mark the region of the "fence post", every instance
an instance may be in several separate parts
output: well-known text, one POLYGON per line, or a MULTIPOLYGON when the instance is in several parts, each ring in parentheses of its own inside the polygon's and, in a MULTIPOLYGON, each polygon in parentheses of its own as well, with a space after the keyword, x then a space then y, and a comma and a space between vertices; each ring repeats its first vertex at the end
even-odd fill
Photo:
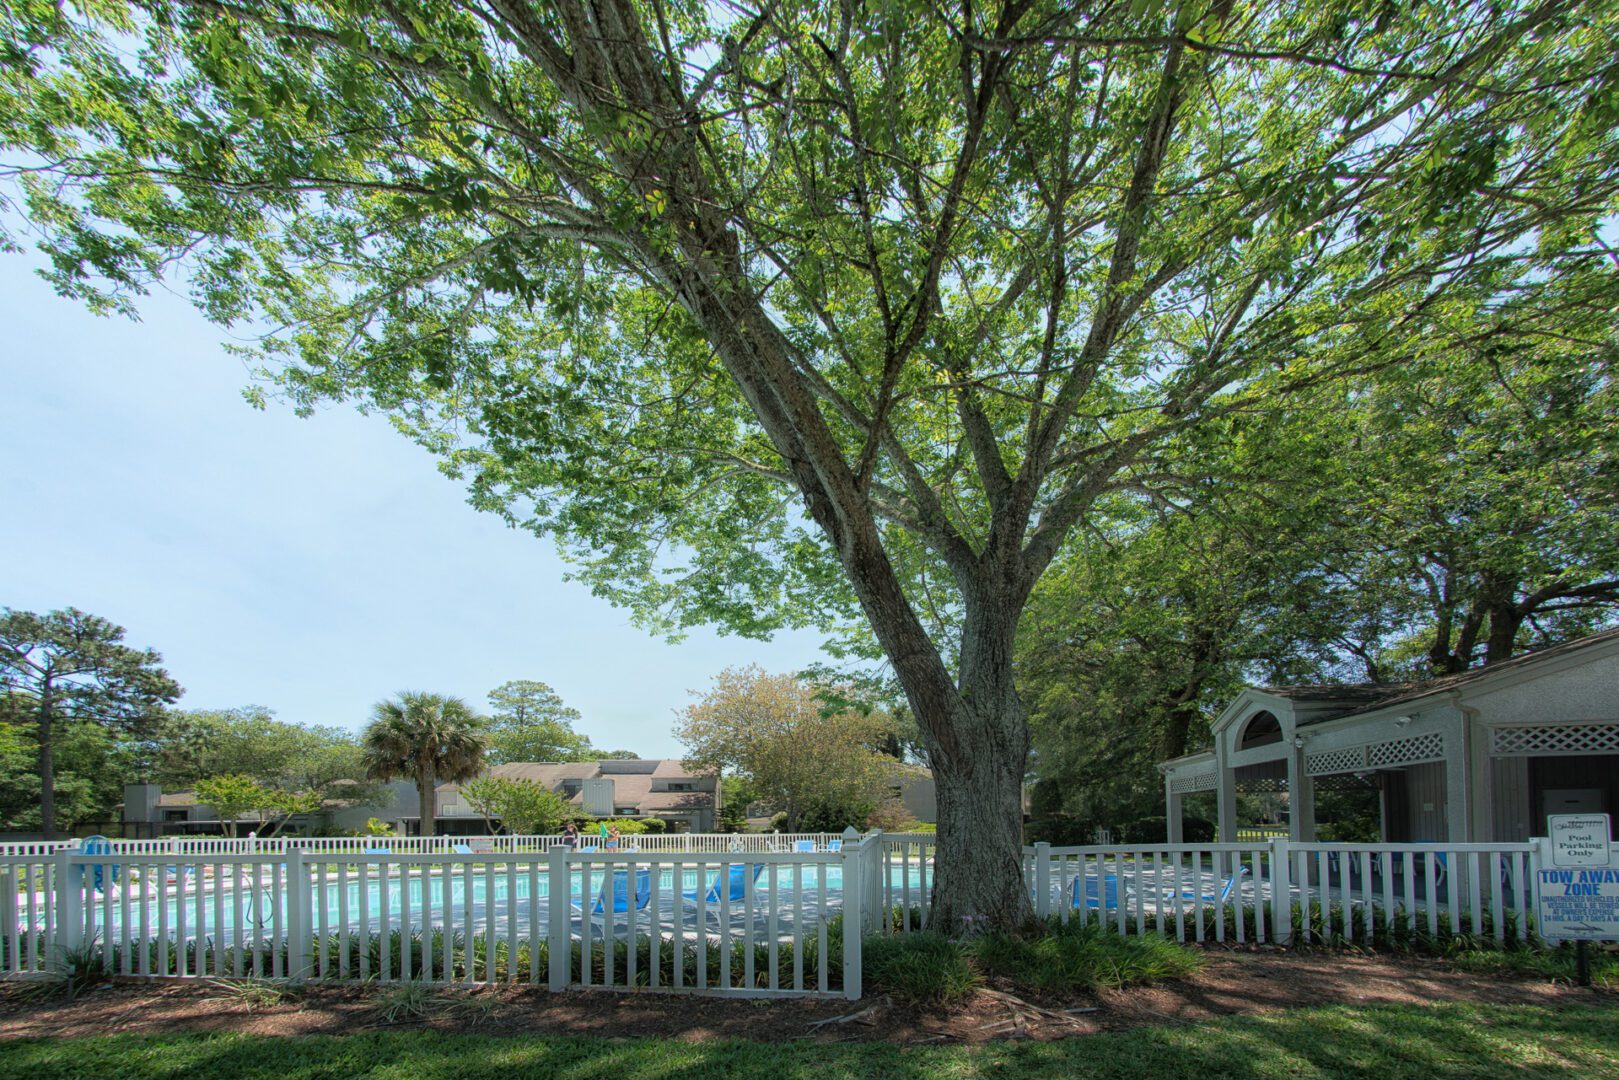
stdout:
MULTIPOLYGON (((547 850, 549 899, 548 918, 548 983, 550 991, 559 992, 567 989, 571 980, 571 949, 569 868, 567 862, 568 847, 557 845, 547 850)), ((588 893, 588 882, 584 890, 588 893)))
POLYGON ((1272 837, 1270 878, 1272 919, 1272 932, 1275 943, 1279 945, 1288 945, 1292 943, 1293 935, 1292 912, 1291 862, 1290 841, 1285 837, 1272 837))
POLYGON ((84 920, 82 907, 84 882, 82 870, 78 881, 74 882, 72 858, 79 849, 79 842, 75 840, 71 846, 58 849, 54 856, 55 867, 53 897, 56 908, 54 919, 56 940, 46 942, 47 962, 53 969, 65 970, 70 961, 68 955, 82 947, 84 920))
POLYGON ((844 995, 847 1000, 859 1000, 862 995, 862 940, 865 917, 862 872, 865 855, 864 846, 868 841, 859 840, 852 843, 845 843, 841 849, 843 904, 843 982, 844 995))
POLYGON ((1050 868, 1050 842, 1041 841, 1034 844, 1036 861, 1035 888, 1035 912, 1038 917, 1045 918, 1049 916, 1051 907, 1050 868))
POLYGON ((288 945, 287 956, 287 977, 292 984, 299 984, 305 980, 309 971, 313 940, 309 908, 310 892, 304 851, 299 846, 289 846, 285 853, 286 857, 285 868, 288 895, 287 928, 288 945))

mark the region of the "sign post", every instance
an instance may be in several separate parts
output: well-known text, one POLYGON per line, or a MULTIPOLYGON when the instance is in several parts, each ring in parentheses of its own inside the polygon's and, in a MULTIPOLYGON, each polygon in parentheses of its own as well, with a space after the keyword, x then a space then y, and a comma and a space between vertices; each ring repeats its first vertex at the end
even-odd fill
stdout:
POLYGON ((1547 941, 1575 941, 1578 983, 1589 986, 1589 969, 1585 946, 1588 941, 1619 940, 1619 850, 1610 841, 1609 817, 1605 814, 1552 815, 1547 818, 1549 836, 1540 840, 1539 870, 1534 877, 1538 932, 1547 941))

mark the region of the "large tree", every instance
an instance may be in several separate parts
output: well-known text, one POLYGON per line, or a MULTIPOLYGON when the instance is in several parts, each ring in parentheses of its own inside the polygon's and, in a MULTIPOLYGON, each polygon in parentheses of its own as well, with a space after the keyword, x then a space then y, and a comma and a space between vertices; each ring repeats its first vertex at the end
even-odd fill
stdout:
POLYGON ((490 692, 488 697, 492 710, 489 732, 489 756, 491 763, 588 760, 592 755, 589 739, 575 731, 573 725, 581 719, 578 710, 566 705, 562 698, 546 683, 533 680, 514 680, 503 684, 490 692))
POLYGON ((461 698, 422 692, 403 692, 394 699, 381 701, 373 708, 373 718, 361 736, 367 773, 376 780, 389 781, 402 777, 413 779, 418 791, 421 836, 432 836, 435 832, 435 787, 439 781, 461 782, 473 779, 484 770, 486 744, 482 721, 461 698))
POLYGON ((1021 0, 939 7, 889 0, 765 4, 607 0, 536 4, 518 0, 109 0, 80 8, 36 1, 7 7, 0 132, 59 289, 97 306, 128 307, 151 279, 182 266, 210 317, 272 328, 262 355, 301 408, 344 397, 383 411, 470 481, 474 503, 562 541, 593 588, 677 626, 711 619, 746 633, 860 613, 905 690, 939 784, 937 915, 1016 922, 1030 911, 1020 871, 1019 799, 1029 734, 1013 676, 1013 639, 1029 592, 1101 495, 1153 488, 1159 447, 1210 420, 1363 369, 1450 348, 1458 335, 1551 332, 1569 306, 1607 309, 1613 286, 1598 224, 1615 206, 1615 7, 1555 0, 1403 6, 1370 0, 1299 3, 1021 0))
POLYGON ((164 705, 175 701, 183 691, 161 666, 162 657, 152 649, 138 650, 121 644, 125 631, 113 623, 70 607, 42 615, 8 608, 0 610, 0 691, 8 700, 7 714, 24 723, 37 746, 41 829, 47 840, 57 835, 55 751, 63 729, 72 725, 90 725, 121 733, 140 732, 156 722, 164 705))
POLYGON ((188 790, 204 779, 239 773, 275 791, 313 796, 318 806, 329 803, 361 804, 378 800, 382 794, 380 785, 367 782, 362 748, 353 733, 327 726, 304 726, 276 719, 272 711, 260 705, 227 709, 171 710, 151 739, 151 762, 147 773, 152 780, 171 790, 188 790))
POLYGON ((748 797, 765 799, 786 815, 786 831, 797 832, 805 815, 865 818, 884 799, 893 783, 893 759, 874 747, 891 727, 885 716, 829 703, 816 686, 789 674, 772 675, 754 666, 722 671, 706 694, 680 714, 674 734, 687 748, 687 768, 718 773, 725 769, 745 780, 748 797))

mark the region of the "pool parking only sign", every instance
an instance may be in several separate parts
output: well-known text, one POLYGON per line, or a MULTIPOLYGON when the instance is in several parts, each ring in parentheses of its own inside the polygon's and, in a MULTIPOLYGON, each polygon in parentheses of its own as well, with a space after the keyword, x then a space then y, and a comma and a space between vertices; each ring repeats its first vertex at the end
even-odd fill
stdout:
POLYGON ((1610 841, 1608 815, 1555 815, 1548 818, 1550 836, 1542 841, 1536 884, 1537 931, 1543 939, 1578 941, 1619 940, 1619 852, 1610 841))

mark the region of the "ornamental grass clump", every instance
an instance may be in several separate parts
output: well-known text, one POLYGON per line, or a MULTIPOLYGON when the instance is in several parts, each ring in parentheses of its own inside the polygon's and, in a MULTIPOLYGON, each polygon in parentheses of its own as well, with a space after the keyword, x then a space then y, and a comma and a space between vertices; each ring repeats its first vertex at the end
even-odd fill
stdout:
POLYGON ((981 978, 971 965, 963 946, 937 933, 922 932, 869 939, 864 944, 864 974, 867 995, 889 994, 901 1001, 931 1004, 946 1004, 962 1000, 971 995, 981 983, 981 978))
POLYGON ((1150 936, 1126 937, 1093 926, 1053 924, 1042 934, 1021 937, 994 931, 975 940, 968 946, 977 969, 987 976, 1002 977, 1020 986, 1055 993, 1111 987, 1185 977, 1199 970, 1203 961, 1194 951, 1163 938, 1150 936))

